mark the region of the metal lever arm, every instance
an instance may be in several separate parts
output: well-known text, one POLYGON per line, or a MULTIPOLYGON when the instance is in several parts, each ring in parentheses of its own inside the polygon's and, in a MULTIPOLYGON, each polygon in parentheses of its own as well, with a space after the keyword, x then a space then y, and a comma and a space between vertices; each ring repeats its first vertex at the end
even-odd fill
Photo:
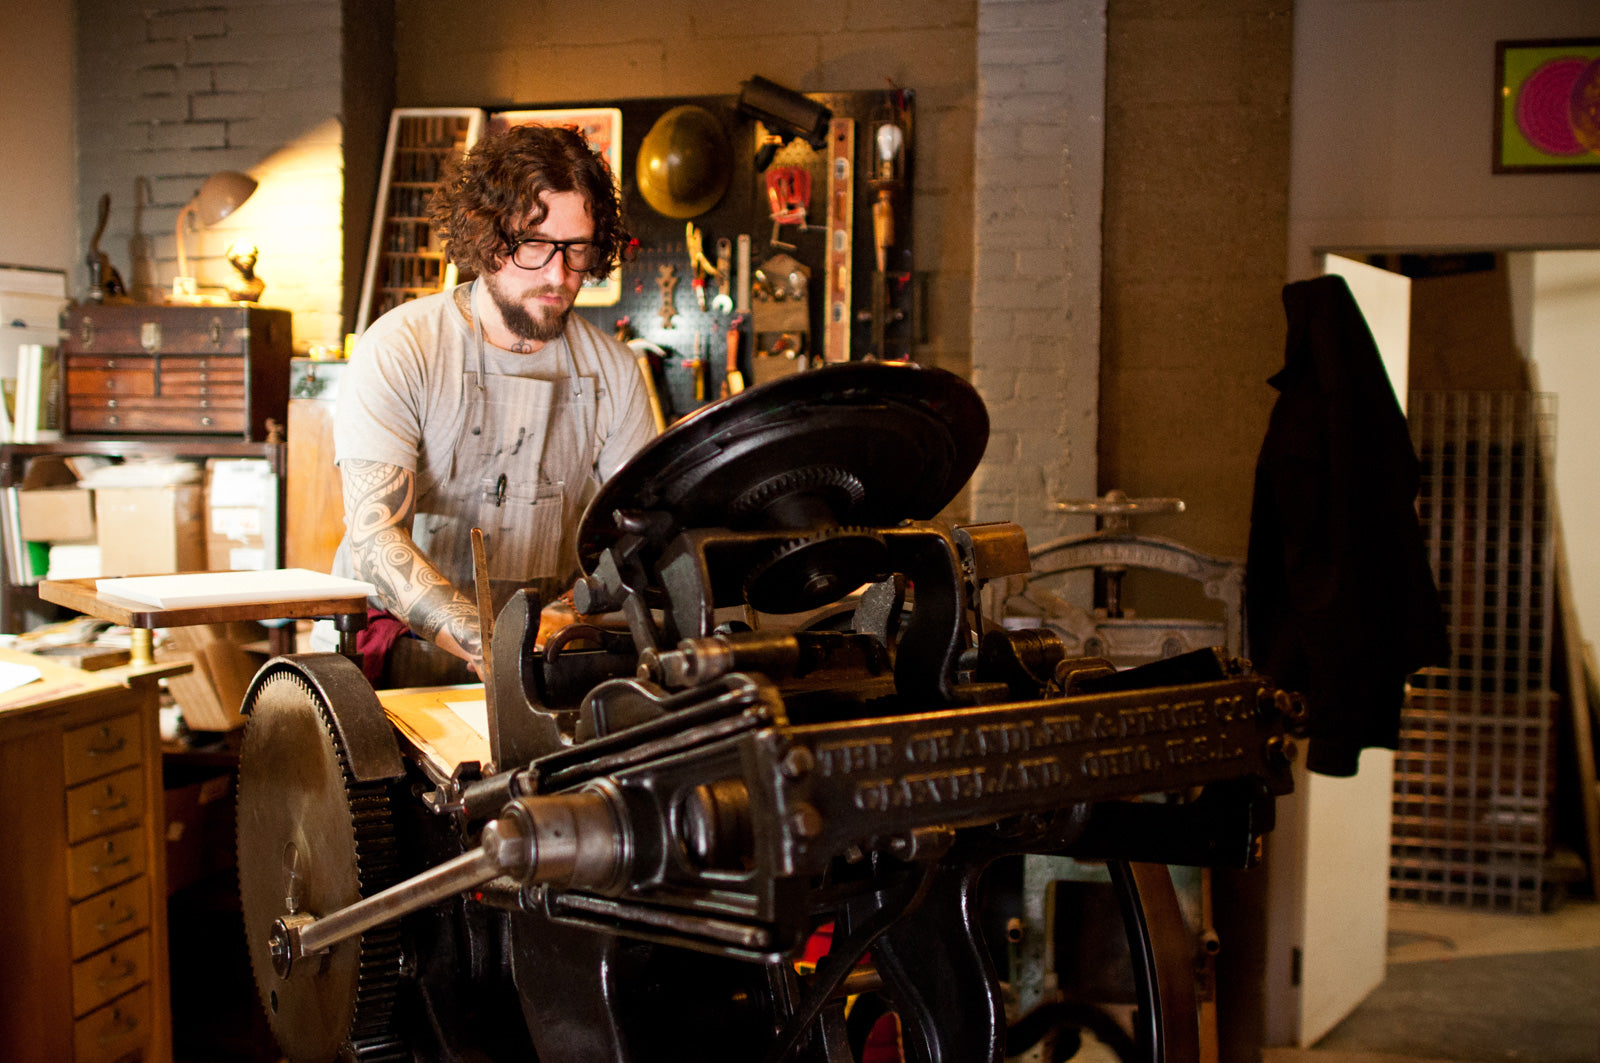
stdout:
POLYGON ((506 874, 527 886, 546 883, 597 889, 610 888, 621 878, 629 862, 630 850, 612 791, 596 785, 573 794, 536 796, 515 799, 482 829, 480 847, 355 903, 321 917, 291 912, 274 923, 269 940, 273 964, 280 977, 288 977, 296 959, 317 954, 366 931, 506 874))

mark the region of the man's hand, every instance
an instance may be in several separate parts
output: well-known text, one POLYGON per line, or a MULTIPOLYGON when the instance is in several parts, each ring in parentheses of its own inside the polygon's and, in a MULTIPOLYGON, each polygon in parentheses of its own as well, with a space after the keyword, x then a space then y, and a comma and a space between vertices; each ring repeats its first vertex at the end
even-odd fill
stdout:
POLYGON ((415 513, 415 473, 381 462, 347 460, 340 464, 352 559, 357 577, 373 584, 385 607, 421 637, 426 638, 480 670, 483 650, 476 604, 452 585, 415 544, 410 531, 415 513))

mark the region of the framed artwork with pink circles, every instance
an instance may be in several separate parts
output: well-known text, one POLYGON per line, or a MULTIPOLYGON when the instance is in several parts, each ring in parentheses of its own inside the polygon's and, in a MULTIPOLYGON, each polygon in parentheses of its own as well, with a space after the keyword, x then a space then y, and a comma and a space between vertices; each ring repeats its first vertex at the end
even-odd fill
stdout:
POLYGON ((1493 169, 1495 173, 1520 173, 1600 170, 1600 37, 1579 39, 1502 41, 1496 43, 1496 80, 1493 169))

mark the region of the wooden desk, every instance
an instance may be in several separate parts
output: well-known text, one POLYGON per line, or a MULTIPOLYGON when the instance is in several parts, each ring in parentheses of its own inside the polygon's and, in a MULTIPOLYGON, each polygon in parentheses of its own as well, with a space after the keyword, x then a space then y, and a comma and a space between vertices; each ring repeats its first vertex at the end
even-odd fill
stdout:
MULTIPOLYGON (((332 617, 340 635, 340 652, 354 656, 354 634, 366 625, 367 599, 363 596, 284 601, 231 603, 224 605, 176 608, 163 608, 99 593, 96 578, 42 581, 38 586, 40 598, 128 628, 139 637, 133 641, 133 663, 151 661, 149 634, 151 629, 246 621, 332 617)), ((273 653, 294 652, 290 649, 274 648, 273 653)))
POLYGON ((0 941, 6 942, 7 960, 0 968, 0 1058, 12 1063, 103 1063, 128 1056, 164 1063, 172 1058, 166 917, 164 814, 157 678, 187 669, 183 665, 84 672, 2 649, 0 660, 36 666, 44 678, 0 696, 0 790, 4 793, 0 848, 8 867, 0 875, 0 941))

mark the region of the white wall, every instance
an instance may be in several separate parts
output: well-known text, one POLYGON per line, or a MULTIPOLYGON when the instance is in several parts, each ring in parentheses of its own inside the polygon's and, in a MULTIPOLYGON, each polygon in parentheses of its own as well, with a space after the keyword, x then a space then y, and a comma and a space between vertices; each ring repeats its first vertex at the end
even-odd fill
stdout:
POLYGON ((5 145, 6 163, 0 167, 0 263, 69 270, 69 291, 87 281, 75 229, 74 77, 72 0, 34 0, 28 3, 0 3, 0 140, 5 145))
POLYGON ((1600 247, 1600 174, 1494 174, 1491 169, 1496 40, 1600 36, 1600 6, 1592 0, 1301 0, 1295 6, 1293 116, 1288 270, 1292 280, 1314 276, 1317 250, 1494 248, 1529 249, 1600 247))
POLYGON ((1526 353, 1536 369, 1539 389, 1556 395, 1556 441, 1555 480, 1565 541, 1565 555, 1582 636, 1588 642, 1600 642, 1600 417, 1594 416, 1600 389, 1600 251, 1541 252, 1532 256, 1532 286, 1531 322, 1526 353))

